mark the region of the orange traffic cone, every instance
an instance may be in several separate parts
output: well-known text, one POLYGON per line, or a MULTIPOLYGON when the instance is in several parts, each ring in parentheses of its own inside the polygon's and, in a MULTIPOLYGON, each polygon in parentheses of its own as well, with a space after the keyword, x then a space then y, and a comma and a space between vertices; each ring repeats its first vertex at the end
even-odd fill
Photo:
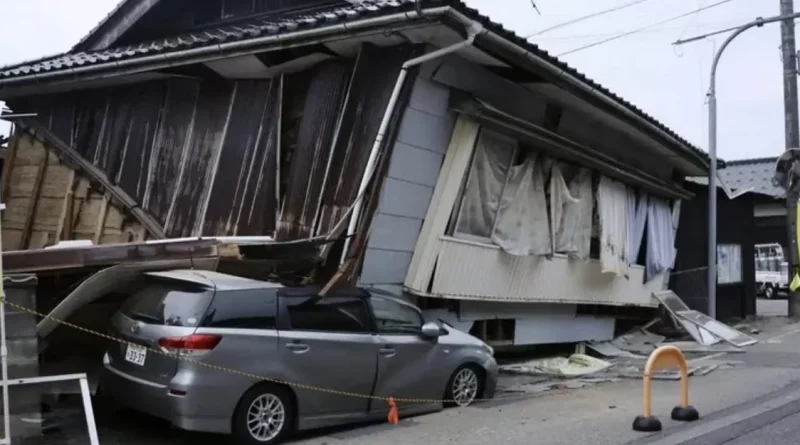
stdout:
POLYGON ((399 422, 398 409, 394 398, 390 397, 387 402, 390 408, 388 415, 388 419, 387 419, 390 424, 398 424, 399 422))

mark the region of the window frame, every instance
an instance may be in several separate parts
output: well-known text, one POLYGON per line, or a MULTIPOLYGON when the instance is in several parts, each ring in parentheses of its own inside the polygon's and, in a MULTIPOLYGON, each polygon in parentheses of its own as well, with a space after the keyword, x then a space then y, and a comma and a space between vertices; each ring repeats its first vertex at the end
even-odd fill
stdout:
POLYGON ((369 299, 369 307, 375 333, 383 335, 420 335, 422 332, 422 327, 425 323, 425 319, 420 309, 413 305, 404 303, 396 300, 395 297, 373 293, 369 299), (400 329, 396 330, 383 330, 380 326, 373 302, 376 299, 381 299, 409 309, 416 313, 419 317, 421 323, 418 331, 404 330, 400 329))
POLYGON ((277 292, 278 302, 278 319, 277 326, 279 331, 287 331, 317 333, 348 334, 351 335, 361 334, 372 335, 375 329, 375 324, 372 315, 371 307, 367 302, 364 293, 360 294, 349 294, 334 292, 324 297, 320 297, 315 290, 303 290, 295 289, 290 291, 284 290, 277 292), (360 331, 344 331, 322 330, 300 329, 293 327, 291 321, 289 307, 304 303, 313 300, 317 300, 317 303, 322 302, 339 301, 346 300, 359 302, 364 310, 364 330, 360 331))
POLYGON ((475 163, 475 156, 477 152, 478 146, 484 133, 491 133, 492 137, 505 140, 513 143, 515 147, 509 158, 508 164, 506 167, 505 177, 500 192, 501 198, 507 186, 511 171, 514 161, 523 147, 519 140, 493 129, 481 126, 473 144, 468 165, 457 194, 451 214, 452 216, 445 233, 449 236, 460 239, 486 244, 494 245, 492 239, 492 235, 496 229, 499 209, 495 211, 492 220, 492 226, 490 230, 490 235, 486 237, 458 231, 458 226, 462 215, 464 195, 468 185, 475 163))

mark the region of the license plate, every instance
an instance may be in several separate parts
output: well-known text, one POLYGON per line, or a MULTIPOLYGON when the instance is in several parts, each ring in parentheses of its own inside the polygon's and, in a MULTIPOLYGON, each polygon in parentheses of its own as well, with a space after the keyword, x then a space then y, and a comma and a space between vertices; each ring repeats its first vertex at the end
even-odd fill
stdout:
POLYGON ((147 349, 141 346, 129 344, 126 351, 125 358, 126 361, 133 363, 139 366, 144 366, 147 353, 147 349))

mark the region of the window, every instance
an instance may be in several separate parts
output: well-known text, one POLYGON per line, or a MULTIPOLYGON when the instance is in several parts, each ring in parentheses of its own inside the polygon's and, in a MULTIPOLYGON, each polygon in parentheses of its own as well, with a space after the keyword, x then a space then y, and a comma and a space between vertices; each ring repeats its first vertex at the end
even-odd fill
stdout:
POLYGON ((250 329, 276 329, 277 298, 274 291, 268 290, 242 290, 240 291, 223 291, 216 295, 201 325, 205 327, 250 329))
POLYGON ((730 244, 726 245, 717 245, 717 280, 719 284, 734 284, 742 282, 741 258, 741 246, 736 244, 730 244))
POLYGON ((511 165, 517 151, 517 145, 516 141, 493 131, 482 129, 479 136, 464 188, 454 224, 453 235, 468 238, 490 239, 494 229, 501 198, 511 165))
POLYGON ((376 323, 379 332, 396 333, 419 333, 423 324, 423 319, 421 313, 412 307, 384 297, 372 296, 371 301, 376 323))
POLYGON ((292 330, 339 332, 364 332, 368 331, 366 307, 363 300, 359 298, 338 297, 330 296, 322 298, 314 296, 309 298, 283 298, 289 317, 292 330))
POLYGON ((197 327, 213 296, 213 292, 203 287, 188 285, 182 282, 166 280, 158 280, 145 285, 129 297, 121 307, 120 312, 130 318, 144 323, 183 327, 197 327))

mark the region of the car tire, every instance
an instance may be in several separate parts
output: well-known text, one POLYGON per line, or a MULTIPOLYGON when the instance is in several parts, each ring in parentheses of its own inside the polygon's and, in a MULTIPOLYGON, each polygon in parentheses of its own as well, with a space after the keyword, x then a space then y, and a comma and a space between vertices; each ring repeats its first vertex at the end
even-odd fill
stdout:
POLYGON ((775 295, 775 290, 773 286, 769 285, 768 284, 765 288, 764 293, 766 299, 773 299, 775 295))
POLYGON ((485 382, 485 372, 479 366, 472 364, 467 364, 461 366, 455 370, 448 381, 445 391, 444 399, 446 407, 454 407, 458 406, 463 407, 470 405, 478 398, 482 395, 485 382))
POLYGON ((250 389, 241 398, 234 414, 232 422, 232 432, 237 444, 244 445, 270 445, 280 443, 293 431, 295 423, 295 399, 290 389, 283 386, 272 384, 261 384, 250 389))

